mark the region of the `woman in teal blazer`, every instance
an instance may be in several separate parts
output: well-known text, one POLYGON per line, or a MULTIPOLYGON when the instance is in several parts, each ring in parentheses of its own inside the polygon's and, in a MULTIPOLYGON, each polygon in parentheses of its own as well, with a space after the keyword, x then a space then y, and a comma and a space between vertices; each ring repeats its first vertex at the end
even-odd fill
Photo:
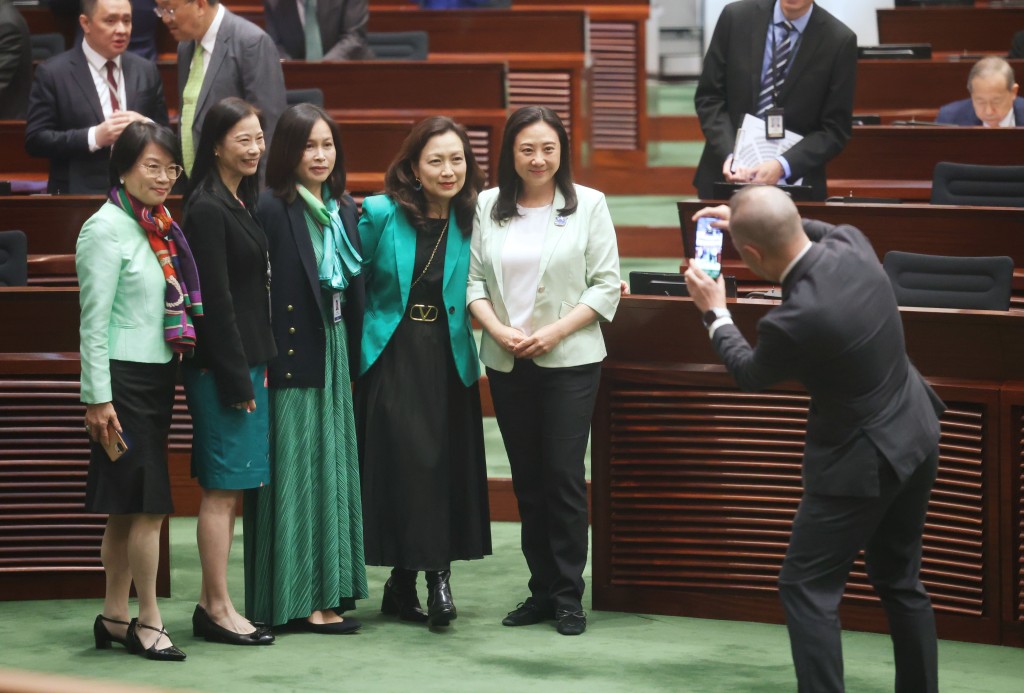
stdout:
POLYGON ((524 107, 511 115, 506 125, 498 167, 499 187, 480 194, 475 224, 467 301, 473 314, 484 327, 481 355, 487 371, 495 413, 509 458, 522 524, 522 549, 530 570, 529 597, 502 620, 505 626, 528 625, 555 618, 561 635, 579 635, 587 626, 582 604, 583 576, 588 550, 588 521, 584 459, 605 348, 599 322, 612 320, 621 294, 615 231, 602 193, 572 183, 568 136, 557 114, 544 107, 524 107))
POLYGON ((181 662, 186 655, 170 643, 155 599, 160 530, 166 514, 173 512, 167 464, 167 447, 179 353, 188 353, 196 341, 191 317, 202 314, 197 273, 187 242, 162 203, 182 170, 174 157, 178 148, 174 136, 162 126, 142 121, 130 124, 114 144, 111 155, 109 200, 84 224, 76 244, 76 268, 80 287, 81 399, 86 405, 85 425, 92 442, 86 489, 86 509, 108 515, 100 554, 107 580, 103 610, 93 623, 96 649, 109 649, 114 641, 150 659, 181 662), (129 590, 133 581, 138 595, 139 617, 129 622, 129 590))
POLYGON ((394 567, 384 589, 382 612, 443 627, 457 616, 449 582, 451 561, 479 558, 491 552, 477 353, 465 302, 473 213, 483 178, 463 128, 446 117, 431 117, 415 125, 385 176, 385 194, 365 198, 359 232, 365 267, 366 308, 355 403, 362 472, 365 558, 368 564, 394 567), (416 592, 417 571, 425 571, 428 589, 427 614, 422 611, 416 592))

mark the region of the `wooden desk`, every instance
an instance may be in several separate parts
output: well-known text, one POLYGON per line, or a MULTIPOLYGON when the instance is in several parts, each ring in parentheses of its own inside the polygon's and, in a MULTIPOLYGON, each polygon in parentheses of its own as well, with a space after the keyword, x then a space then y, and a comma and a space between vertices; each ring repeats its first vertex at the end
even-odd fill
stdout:
MULTIPOLYGON (((84 407, 79 401, 78 289, 17 289, 0 287, 0 322, 4 327, 4 337, 0 342, 0 488, 0 600, 102 597, 106 586, 99 551, 106 517, 85 512, 83 504, 89 448, 83 429, 84 407)), ((167 525, 162 528, 157 588, 159 596, 170 596, 167 525)))
POLYGON ((931 7, 927 8, 900 8, 876 10, 880 43, 930 43, 935 51, 995 51, 1005 56, 1009 50, 1013 34, 1024 26, 1024 7, 1009 8, 931 7))
POLYGON ((850 140, 842 152, 827 165, 829 195, 884 197, 908 200, 930 200, 932 174, 935 164, 941 161, 993 165, 1019 165, 1024 147, 1024 128, 988 129, 984 128, 956 127, 855 126, 850 140))
POLYGON ((0 152, 3 152, 3 162, 0 168, 0 179, 20 179, 47 180, 49 169, 49 159, 30 156, 25 149, 25 121, 19 120, 0 120, 0 152))
MULTIPOLYGON (((879 114, 885 118, 934 120, 941 105, 968 97, 967 78, 975 60, 949 60, 936 59, 932 60, 858 60, 854 112, 858 114, 879 114)), ((1016 73, 1024 74, 1024 60, 1010 61, 1016 73)))
MULTIPOLYGON (((690 299, 625 297, 613 322, 602 324, 608 349, 592 428, 593 596, 595 609, 780 623, 784 620, 775 585, 802 490, 800 472, 808 397, 797 385, 784 385, 759 394, 740 393, 712 350, 690 299)), ((950 408, 943 414, 940 469, 932 495, 925 532, 922 577, 931 595, 941 638, 1023 646, 1021 615, 1022 591, 1021 451, 1024 371, 1024 316, 1004 313, 902 309, 909 354, 950 408)), ((884 615, 858 560, 848 584, 841 614, 844 628, 885 631, 884 615)), ((729 305, 741 330, 753 338, 755 323, 773 304, 745 301, 729 305)))

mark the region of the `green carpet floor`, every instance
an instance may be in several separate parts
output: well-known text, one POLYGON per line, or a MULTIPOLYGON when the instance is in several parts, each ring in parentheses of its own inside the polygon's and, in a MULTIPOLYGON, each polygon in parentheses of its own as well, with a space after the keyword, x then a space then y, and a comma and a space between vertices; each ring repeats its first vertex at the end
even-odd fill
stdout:
MULTIPOLYGON (((494 557, 454 565, 452 584, 460 617, 445 633, 379 615, 378 606, 386 569, 370 568, 371 596, 353 613, 365 623, 361 633, 345 636, 284 633, 272 647, 244 648, 208 643, 191 637, 190 619, 199 584, 194 518, 177 518, 171 521, 172 598, 161 601, 165 622, 176 643, 189 654, 185 663, 159 663, 128 655, 121 648, 102 652, 92 648, 91 626, 101 600, 29 602, 0 602, 0 666, 214 693, 283 693, 291 691, 513 692, 520 691, 668 691, 702 693, 781 693, 795 690, 785 629, 781 626, 591 611, 588 632, 574 639, 558 635, 550 623, 514 629, 499 625, 503 615, 525 596, 526 567, 518 547, 518 524, 494 523, 494 557)), ((941 682, 944 693, 1019 693, 1024 675, 1024 650, 949 642, 940 643, 941 682)), ((848 690, 852 693, 880 693, 892 690, 891 648, 887 636, 848 632, 844 636, 848 690)), ((238 603, 243 603, 240 535, 232 561, 233 592, 238 603)))

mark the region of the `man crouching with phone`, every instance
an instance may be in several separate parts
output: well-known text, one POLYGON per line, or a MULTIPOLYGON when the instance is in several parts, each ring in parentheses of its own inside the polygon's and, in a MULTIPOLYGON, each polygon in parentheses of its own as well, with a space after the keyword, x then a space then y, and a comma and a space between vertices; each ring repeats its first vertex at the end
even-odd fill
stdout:
POLYGON ((926 508, 938 467, 939 420, 944 405, 907 358, 901 320, 892 288, 869 241, 857 228, 801 220, 793 201, 775 186, 750 186, 735 193, 729 205, 703 209, 694 217, 716 216, 746 265, 759 276, 782 285, 782 303, 758 321, 757 345, 753 349, 728 316, 723 279, 711 280, 691 259, 685 278, 695 304, 703 315, 716 351, 742 390, 757 391, 786 380, 800 381, 811 396, 803 461, 803 494, 778 582, 800 691, 820 693, 844 691, 839 605, 853 561, 863 547, 868 575, 887 612, 895 654, 895 690, 900 693, 937 692, 937 647, 933 608, 919 577, 926 508))

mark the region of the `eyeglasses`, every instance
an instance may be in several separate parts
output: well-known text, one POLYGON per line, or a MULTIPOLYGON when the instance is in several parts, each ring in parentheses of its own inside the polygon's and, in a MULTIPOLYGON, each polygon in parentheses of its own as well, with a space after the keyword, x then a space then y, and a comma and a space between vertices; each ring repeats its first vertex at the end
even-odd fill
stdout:
POLYGON ((140 168, 144 170, 149 177, 154 178, 158 178, 162 170, 170 180, 177 180, 185 170, 180 165, 174 164, 164 167, 158 164, 150 163, 148 164, 140 164, 140 168))
MULTIPOLYGON (((166 9, 158 7, 154 7, 153 10, 154 14, 159 18, 163 19, 165 17, 172 20, 174 19, 176 11, 175 9, 171 8, 166 9)), ((193 0, 186 0, 186 4, 195 1, 193 0)))

